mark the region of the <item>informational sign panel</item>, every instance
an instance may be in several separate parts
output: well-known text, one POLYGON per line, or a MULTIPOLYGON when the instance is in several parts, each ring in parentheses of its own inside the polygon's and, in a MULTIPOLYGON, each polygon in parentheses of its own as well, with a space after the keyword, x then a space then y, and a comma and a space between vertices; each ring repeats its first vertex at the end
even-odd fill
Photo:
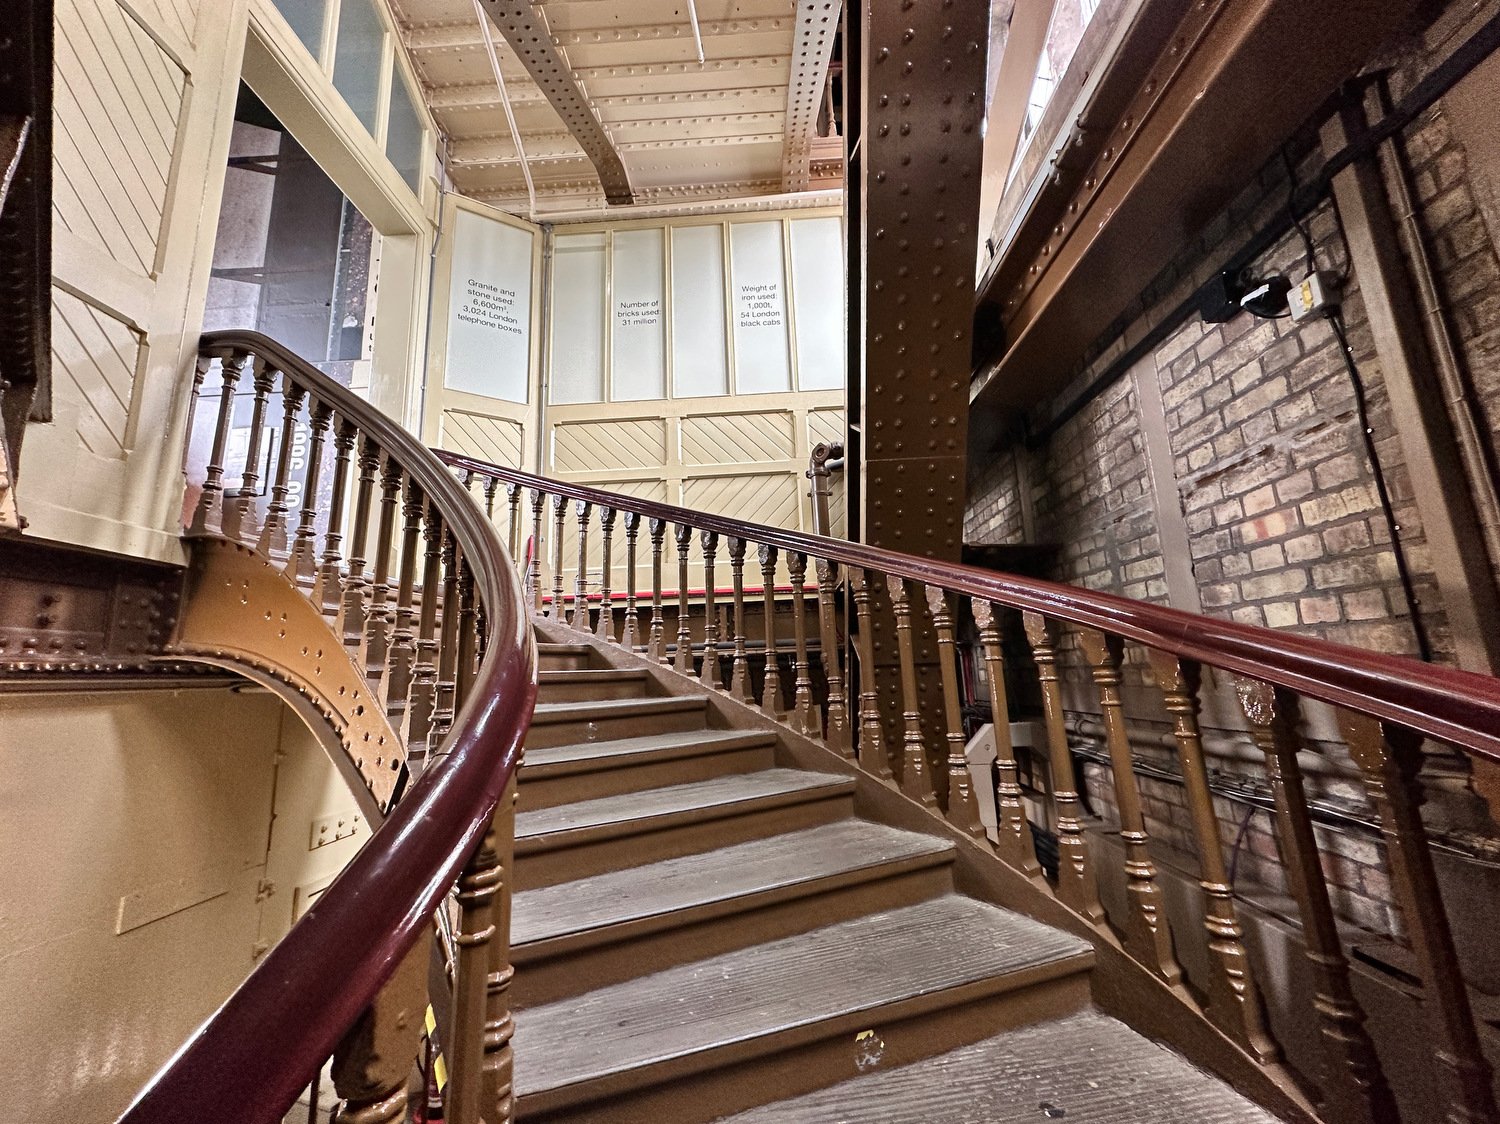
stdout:
POLYGON ((661 399, 665 394, 664 230, 660 227, 617 231, 613 237, 612 290, 613 315, 611 356, 613 373, 613 396, 615 400, 661 399))
POLYGON ((673 228, 672 233, 672 334, 674 397, 718 396, 728 394, 728 363, 726 343, 723 227, 716 224, 673 228))
POLYGON ((533 235, 528 232, 461 208, 455 212, 450 279, 449 318, 444 382, 447 389, 515 402, 527 402, 531 351, 533 235))
POLYGON ((731 224, 731 279, 737 391, 741 394, 784 392, 790 390, 790 363, 781 222, 773 221, 731 224))
POLYGON ((792 220, 789 225, 796 324, 795 329, 799 390, 839 389, 845 382, 845 277, 842 222, 837 216, 792 220))

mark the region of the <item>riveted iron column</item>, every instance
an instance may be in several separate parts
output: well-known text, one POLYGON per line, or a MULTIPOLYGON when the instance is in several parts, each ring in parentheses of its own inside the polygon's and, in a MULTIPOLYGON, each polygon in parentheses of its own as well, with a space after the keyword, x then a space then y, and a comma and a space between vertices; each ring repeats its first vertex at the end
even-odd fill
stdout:
MULTIPOLYGON (((977 218, 980 186, 989 5, 949 0, 897 0, 863 7, 857 73, 861 94, 861 156, 851 172, 849 210, 859 212, 861 305, 850 309, 850 324, 865 326, 863 355, 852 349, 850 377, 851 422, 859 420, 858 536, 869 544, 955 562, 961 553, 977 218)), ((944 714, 934 636, 924 620, 914 636, 923 715, 944 714)), ((879 610, 873 620, 877 685, 883 697, 899 697, 899 663, 891 615, 879 610)), ((942 722, 924 722, 924 739, 935 762, 945 752, 942 722)), ((897 708, 884 708, 887 744, 900 744, 902 734, 891 723, 897 708)))

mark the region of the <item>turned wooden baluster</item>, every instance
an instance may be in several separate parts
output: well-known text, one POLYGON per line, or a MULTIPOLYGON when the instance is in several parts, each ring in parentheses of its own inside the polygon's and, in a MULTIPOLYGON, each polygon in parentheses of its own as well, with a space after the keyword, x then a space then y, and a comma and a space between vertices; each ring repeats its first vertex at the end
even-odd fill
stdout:
POLYGON ((484 499, 484 508, 487 520, 493 523, 495 502, 500 480, 496 477, 488 476, 483 481, 482 488, 484 499))
POLYGON ((1494 1096, 1492 1069, 1484 1057, 1420 812, 1424 797, 1419 776, 1422 762, 1420 737, 1404 727, 1339 709, 1339 727, 1380 819, 1392 889, 1406 924, 1407 938, 1422 975, 1422 1001, 1430 1020, 1435 1062, 1435 1083, 1446 1104, 1446 1119, 1457 1124, 1493 1124, 1500 1116, 1494 1096))
POLYGON ((449 1124, 475 1124, 492 1113, 492 1107, 484 1104, 485 1031, 489 995, 488 990, 492 951, 489 944, 499 933, 495 920, 497 894, 501 890, 503 877, 495 825, 492 821, 459 878, 457 888, 458 919, 452 990, 451 1040, 443 1043, 449 1073, 444 1120, 449 1124))
POLYGON ((719 690, 722 686, 720 659, 718 647, 719 633, 719 623, 716 609, 715 564, 718 542, 718 532, 705 530, 700 533, 700 541, 704 562, 704 650, 700 680, 703 685, 713 690, 719 690))
POLYGON ((365 572, 374 481, 380 462, 379 450, 374 441, 367 436, 360 444, 358 463, 358 482, 347 575, 339 605, 339 614, 335 628, 346 645, 357 645, 363 636, 366 620, 366 605, 370 584, 365 572))
POLYGON ((421 549, 421 533, 424 504, 423 493, 415 480, 408 477, 402 506, 403 528, 395 609, 392 624, 388 662, 381 686, 387 714, 394 718, 405 709, 407 696, 411 684, 415 653, 415 642, 413 601, 417 560, 421 549))
POLYGON ((547 494, 539 489, 533 489, 531 494, 532 516, 531 552, 527 568, 527 579, 533 612, 539 615, 543 609, 542 570, 543 531, 544 513, 547 494))
POLYGON ((310 411, 310 436, 306 475, 303 486, 301 510, 291 552, 285 568, 286 575, 300 585, 310 585, 315 577, 316 563, 316 518, 319 507, 318 492, 325 439, 332 420, 332 407, 313 398, 310 411))
POLYGON ((445 537, 442 550, 443 578, 438 656, 438 665, 433 722, 429 751, 435 751, 438 743, 451 727, 455 713, 459 627, 461 617, 459 602, 459 573, 456 537, 450 529, 445 537))
POLYGON ((989 682, 993 732, 997 755, 997 853, 1006 863, 1027 877, 1038 877, 1042 874, 1026 812, 1010 728, 1008 698, 1002 650, 994 608, 989 601, 973 600, 972 609, 978 629, 989 682))
POLYGON ((876 687, 870 589, 868 574, 864 569, 851 568, 849 572, 857 618, 857 647, 860 678, 858 760, 861 767, 877 779, 889 783, 894 781, 887 749, 885 745, 879 710, 879 697, 876 687))
POLYGON ((653 662, 666 663, 667 659, 665 650, 664 623, 662 608, 663 570, 663 547, 667 525, 663 519, 651 518, 648 524, 652 554, 652 608, 647 655, 653 662))
POLYGON ((507 534, 506 539, 507 551, 514 565, 519 569, 521 561, 519 556, 521 528, 520 506, 523 489, 519 483, 511 482, 506 484, 508 512, 507 534))
POLYGON ((1042 690, 1056 815, 1059 854, 1057 896, 1065 904, 1093 922, 1101 922, 1104 916, 1081 822, 1081 806, 1074 763, 1067 741, 1056 656, 1046 619, 1038 613, 1023 613, 1024 628, 1032 649, 1042 690))
POLYGON ((566 516, 567 497, 557 494, 553 499, 554 521, 554 542, 553 551, 554 565, 551 618, 560 624, 566 621, 563 598, 564 582, 564 528, 566 516))
POLYGON ((782 698, 779 663, 777 655, 775 612, 775 574, 777 562, 777 551, 775 547, 760 543, 757 549, 762 578, 765 659, 763 685, 760 708, 767 716, 780 720, 782 698))
POLYGON ((334 1124, 394 1124, 407 1119, 409 1076, 422 1034, 424 1016, 428 1001, 427 979, 431 945, 430 938, 419 938, 371 1004, 343 1036, 333 1055, 331 1070, 335 1089, 342 1102, 333 1118, 334 1124))
POLYGON ((578 527, 578 559, 575 580, 575 598, 571 626, 579 631, 590 632, 590 613, 588 605, 587 538, 589 520, 592 513, 592 504, 587 501, 579 500, 576 504, 578 527))
POLYGON ((494 932, 489 943, 489 958, 486 993, 486 1016, 483 1039, 484 1105, 493 1107, 493 1114, 484 1118, 499 1124, 511 1124, 514 1118, 514 1061, 512 1045, 514 1021, 509 1008, 508 993, 514 974, 510 959, 510 942, 514 861, 514 824, 517 795, 517 778, 513 773, 494 815, 494 830, 500 879, 493 904, 494 932))
POLYGON ((612 602, 612 567, 613 529, 617 511, 609 506, 600 509, 602 558, 600 606, 595 632, 598 638, 610 643, 615 643, 615 626, 612 602))
POLYGON ((944 697, 949 790, 947 819, 956 827, 977 839, 985 839, 984 829, 973 792, 966 754, 967 740, 964 734, 959 685, 954 622, 949 594, 941 588, 929 586, 926 591, 928 607, 936 636, 944 697))
POLYGON ((729 691, 732 697, 746 703, 750 702, 750 679, 744 607, 744 566, 747 543, 742 537, 728 537, 727 550, 731 565, 734 619, 733 626, 733 653, 729 691))
MULTIPOLYGON (((930 775, 920 723, 920 703, 917 684, 908 585, 905 579, 886 577, 895 620, 898 644, 903 707, 903 740, 901 789, 904 794, 930 808, 936 808, 938 804, 930 775)), ((867 670, 873 677, 874 667, 872 663, 867 670)))
POLYGON ((311 595, 313 602, 329 615, 336 613, 340 605, 342 578, 341 574, 343 530, 350 462, 358 431, 352 420, 341 419, 336 432, 334 444, 335 455, 328 523, 324 538, 324 548, 311 595))
POLYGON ((381 481, 381 497, 376 537, 375 564, 372 582, 372 594, 365 628, 362 635, 358 657, 367 674, 379 671, 384 666, 394 616, 391 595, 390 569, 399 495, 403 474, 401 468, 389 454, 385 460, 381 481))
POLYGON ((852 755, 848 712, 845 696, 845 682, 840 661, 840 648, 835 597, 835 585, 837 578, 837 564, 820 558, 815 560, 818 590, 821 657, 827 689, 828 700, 826 742, 828 746, 846 757, 852 755))
POLYGON ((1208 1016, 1217 1026, 1261 1061, 1274 1060, 1278 1050, 1267 1032, 1264 1012, 1238 919, 1225 865, 1217 816, 1213 803, 1199 728, 1199 665, 1165 652, 1147 649, 1154 677, 1164 696, 1166 709, 1174 719, 1174 731, 1199 858, 1209 952, 1208 1016))
POLYGON ((814 706, 806 630, 805 603, 805 587, 807 555, 802 552, 789 550, 786 554, 793 595, 795 679, 794 704, 787 720, 794 729, 810 737, 822 737, 821 716, 814 706))
POLYGON ((247 358, 243 353, 220 357, 221 386, 219 408, 203 484, 190 526, 191 533, 217 533, 221 531, 221 506, 226 448, 231 426, 236 388, 247 358))
POLYGON ((307 395, 306 390, 292 381, 290 375, 282 374, 283 418, 274 479, 265 518, 257 545, 258 551, 268 556, 280 556, 288 549, 287 515, 289 510, 290 474, 293 451, 296 439, 297 419, 307 395))
POLYGON ((239 489, 232 493, 226 491, 223 497, 222 529, 224 536, 238 542, 252 544, 257 540, 255 509, 255 501, 259 488, 259 466, 267 403, 275 382, 276 370, 262 359, 257 358, 254 363, 252 409, 245 464, 239 489))
POLYGON ((442 544, 444 537, 443 521, 434 504, 428 502, 424 532, 425 548, 421 600, 408 700, 404 714, 405 740, 414 777, 419 772, 424 762, 433 720, 437 675, 435 657, 438 645, 436 630, 439 589, 442 578, 442 544))
POLYGON ((1120 694, 1122 641, 1093 629, 1081 628, 1078 633, 1081 647, 1095 683, 1104 721, 1125 856, 1127 907, 1122 939, 1128 952, 1167 983, 1175 984, 1181 980, 1181 969, 1176 959, 1171 931, 1151 855, 1120 694))
POLYGON ((692 675, 694 670, 689 619, 689 597, 688 584, 689 556, 693 527, 678 523, 675 534, 678 554, 678 624, 675 669, 683 674, 692 675))
POLYGON ((1326 1117, 1351 1124, 1394 1124, 1400 1116, 1367 1030, 1365 1013, 1355 997, 1322 867, 1297 755, 1295 696, 1258 681, 1240 678, 1236 683, 1239 700, 1258 748, 1262 751, 1275 803, 1275 822, 1289 890, 1298 906, 1314 989, 1313 1006, 1319 1020, 1323 1049, 1321 1072, 1326 1117))
POLYGON ((637 646, 638 613, 637 606, 637 546, 641 517, 638 512, 626 511, 624 518, 626 537, 626 574, 627 580, 625 620, 620 644, 632 652, 637 646))
POLYGON ((460 553, 458 566, 457 655, 453 711, 455 716, 460 712, 471 691, 477 669, 481 630, 479 605, 475 593, 473 572, 466 558, 460 553))

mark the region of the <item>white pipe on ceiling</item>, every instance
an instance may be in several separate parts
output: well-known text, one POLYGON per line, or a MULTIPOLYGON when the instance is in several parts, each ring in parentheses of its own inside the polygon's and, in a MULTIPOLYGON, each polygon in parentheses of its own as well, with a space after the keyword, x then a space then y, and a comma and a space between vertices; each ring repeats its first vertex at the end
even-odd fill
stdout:
POLYGON ((687 3, 691 26, 696 46, 697 60, 701 67, 705 62, 705 56, 695 4, 695 0, 687 0, 687 3))
POLYGON ((537 209, 535 189, 524 147, 523 141, 515 120, 512 107, 503 77, 489 23, 480 0, 472 0, 504 112, 511 134, 526 185, 529 208, 528 216, 535 221, 537 209))

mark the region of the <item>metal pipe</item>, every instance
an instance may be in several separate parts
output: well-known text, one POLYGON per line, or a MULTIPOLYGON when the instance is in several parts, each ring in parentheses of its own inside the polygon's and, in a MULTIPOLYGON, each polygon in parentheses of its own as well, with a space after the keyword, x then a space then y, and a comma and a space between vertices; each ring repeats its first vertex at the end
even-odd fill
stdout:
POLYGON ((472 1, 504 112, 513 140, 527 190, 529 208, 527 217, 536 220, 536 198, 535 189, 524 148, 524 144, 516 123, 488 21, 480 0, 472 1))
POLYGON ((687 0, 688 11, 697 53, 697 60, 700 66, 705 63, 705 57, 696 9, 695 0, 687 0))

